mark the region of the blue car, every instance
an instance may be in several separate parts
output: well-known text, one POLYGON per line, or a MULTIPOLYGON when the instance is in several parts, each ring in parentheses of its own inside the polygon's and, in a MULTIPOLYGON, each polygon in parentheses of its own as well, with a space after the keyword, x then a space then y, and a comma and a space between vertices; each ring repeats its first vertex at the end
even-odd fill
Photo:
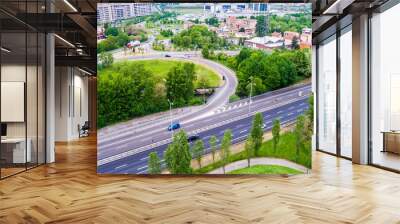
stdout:
POLYGON ((171 130, 179 129, 180 128, 180 124, 178 123, 172 123, 172 124, 168 126, 168 131, 173 131, 171 130))

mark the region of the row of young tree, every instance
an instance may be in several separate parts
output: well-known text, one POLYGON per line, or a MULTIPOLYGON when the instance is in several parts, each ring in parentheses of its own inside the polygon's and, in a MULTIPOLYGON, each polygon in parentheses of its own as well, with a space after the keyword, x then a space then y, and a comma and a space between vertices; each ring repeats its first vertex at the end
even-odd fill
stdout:
MULTIPOLYGON (((186 133, 183 130, 174 135, 172 142, 164 153, 164 158, 166 167, 171 174, 190 174, 194 171, 191 165, 191 160, 196 159, 200 169, 202 166, 202 159, 204 154, 206 154, 204 143, 201 139, 194 142, 193 146, 191 148, 188 142, 186 133)), ((215 161, 217 151, 219 150, 219 157, 222 162, 223 171, 225 174, 225 166, 230 163, 231 149, 232 139, 233 135, 231 130, 227 129, 224 134, 220 144, 218 144, 218 138, 214 135, 210 137, 209 143, 213 161, 215 161)), ((251 140, 251 146, 253 151, 258 152, 261 147, 263 139, 263 130, 262 126, 263 122, 263 118, 261 113, 257 113, 254 118, 252 128, 249 137, 251 140)), ((149 153, 148 170, 149 174, 156 174, 161 173, 161 161, 156 152, 149 153)))
MULTIPOLYGON (((171 174, 190 174, 194 172, 191 166, 191 160, 195 158, 200 169, 202 166, 202 158, 206 153, 203 140, 197 140, 191 148, 187 140, 187 136, 183 130, 174 135, 172 142, 164 153, 164 158, 166 167, 171 174)), ((306 152, 310 151, 311 143, 311 139, 313 131, 313 97, 309 98, 309 108, 304 114, 297 117, 293 133, 295 137, 296 162, 299 162, 300 154, 306 152)), ((263 143, 263 124, 264 122, 262 113, 256 113, 253 120, 251 130, 245 143, 244 149, 248 163, 249 168, 251 159, 252 158, 261 156, 260 150, 263 143)), ((231 162, 231 153, 232 131, 229 129, 224 132, 221 144, 218 144, 218 138, 215 136, 211 136, 209 142, 210 150, 212 157, 214 163, 217 151, 219 150, 219 157, 222 164, 223 171, 225 174, 225 166, 231 162)), ((149 174, 160 174, 162 171, 161 161, 156 152, 149 153, 148 170, 149 174)), ((276 152, 280 143, 281 128, 280 119, 273 120, 272 133, 273 151, 276 152)), ((310 168, 312 164, 303 164, 310 168)))
POLYGON ((98 124, 100 128, 107 125, 145 115, 166 110, 169 108, 168 99, 173 102, 174 107, 184 106, 192 103, 194 96, 194 83, 196 79, 195 66, 193 63, 180 63, 170 69, 164 81, 145 68, 142 64, 133 63, 128 61, 124 62, 112 63, 112 57, 108 54, 102 53, 100 56, 98 83, 98 124))
POLYGON ((309 49, 289 50, 277 50, 271 53, 260 50, 255 50, 247 48, 243 48, 237 56, 228 56, 222 53, 216 55, 205 47, 202 52, 203 57, 221 62, 236 71, 237 77, 239 82, 236 92, 239 97, 248 96, 252 89, 252 95, 260 94, 269 91, 289 86, 295 82, 303 79, 311 77, 311 53, 309 49))

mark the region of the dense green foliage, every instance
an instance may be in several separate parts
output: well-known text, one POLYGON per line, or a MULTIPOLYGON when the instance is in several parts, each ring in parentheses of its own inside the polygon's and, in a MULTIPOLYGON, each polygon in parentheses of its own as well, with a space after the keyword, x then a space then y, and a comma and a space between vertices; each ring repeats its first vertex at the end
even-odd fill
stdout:
MULTIPOLYGON (((107 125, 145 115, 169 109, 168 96, 174 103, 174 107, 200 104, 203 102, 202 98, 194 97, 193 95, 195 87, 199 86, 195 77, 199 76, 203 79, 209 79, 209 81, 202 81, 201 85, 209 84, 207 88, 211 85, 219 85, 219 76, 210 70, 202 66, 189 63, 182 63, 177 61, 159 60, 144 60, 142 61, 130 61, 118 62, 108 66, 99 65, 98 86, 98 127, 101 128, 107 125)), ((107 58, 108 53, 103 53, 100 58, 107 58)))
POLYGON ((257 156, 259 155, 259 151, 263 141, 263 136, 264 132, 262 126, 264 122, 263 123, 263 118, 262 113, 258 112, 259 113, 256 113, 253 119, 252 127, 250 133, 251 138, 252 140, 252 144, 254 148, 255 154, 257 156))
POLYGON ((249 167, 235 170, 228 173, 229 174, 302 174, 303 172, 288 167, 276 165, 256 165, 249 167))
POLYGON ((253 90, 252 95, 257 95, 269 91, 289 86, 297 81, 311 77, 311 54, 309 49, 289 50, 278 50, 271 53, 259 50, 254 50, 247 48, 243 48, 237 56, 228 56, 223 54, 213 55, 209 55, 209 58, 217 61, 231 68, 236 71, 239 83, 236 92, 237 95, 241 97, 250 95, 248 88, 251 81, 251 77, 253 77, 253 90))
POLYGON ((99 53, 112 50, 123 47, 124 46, 131 40, 138 40, 142 41, 148 38, 143 34, 138 35, 140 36, 135 36, 133 35, 129 36, 128 34, 123 32, 119 32, 116 36, 112 35, 107 36, 107 38, 98 43, 97 48, 97 52, 99 53))
POLYGON ((172 42, 177 48, 184 49, 191 49, 202 48, 206 46, 211 49, 220 49, 225 48, 231 45, 223 38, 219 38, 215 32, 208 30, 207 26, 199 25, 195 25, 186 30, 184 30, 172 38, 172 42))
POLYGON ((251 136, 251 134, 246 141, 245 146, 245 150, 248 163, 248 167, 250 167, 250 160, 253 156, 254 158, 254 142, 251 136))
POLYGON ((301 32, 303 28, 311 28, 311 24, 312 20, 311 18, 311 14, 303 13, 295 13, 297 14, 284 15, 286 16, 270 15, 269 18, 269 30, 271 33, 275 31, 280 32, 290 31, 301 32))
POLYGON ((256 27, 256 34, 258 37, 262 37, 267 35, 268 30, 266 17, 264 16, 257 16, 256 19, 257 20, 256 27))
POLYGON ((217 27, 219 26, 219 21, 217 17, 210 17, 212 18, 207 18, 205 21, 206 24, 211 25, 217 27))
POLYGON ((191 151, 192 151, 192 157, 197 160, 199 166, 201 169, 201 160, 204 153, 204 144, 202 140, 200 139, 201 140, 197 140, 194 144, 191 151))
POLYGON ((117 28, 113 27, 110 27, 105 30, 105 35, 108 36, 112 35, 113 36, 117 36, 119 34, 119 30, 117 28))
POLYGON ((272 137, 274 151, 276 151, 277 146, 279 142, 280 134, 280 123, 279 119, 274 119, 273 124, 272 131, 273 139, 272 137))
POLYGON ((195 73, 195 67, 193 63, 182 63, 184 64, 179 64, 171 69, 167 74, 166 83, 167 98, 169 99, 177 105, 180 106, 186 105, 193 96, 194 94, 194 82, 196 78, 195 73))
POLYGON ((167 149, 164 153, 164 157, 166 164, 167 168, 171 174, 188 174, 192 173, 191 162, 192 158, 190 152, 190 148, 187 140, 187 136, 184 131, 179 131, 173 138, 173 143, 169 144, 167 149))
POLYGON ((100 53, 98 60, 98 67, 97 65, 98 70, 100 70, 104 68, 110 67, 113 64, 114 60, 114 59, 111 53, 101 52, 103 53, 100 53))
POLYGON ((151 174, 160 174, 161 172, 161 163, 159 158, 156 152, 151 152, 150 154, 149 152, 148 169, 148 173, 151 174))
POLYGON ((296 125, 294 131, 296 143, 295 145, 296 151, 296 161, 298 161, 299 157, 300 151, 304 149, 305 145, 306 135, 305 134, 305 116, 303 115, 301 115, 297 117, 296 125))
POLYGON ((165 37, 169 37, 173 36, 173 34, 172 30, 168 29, 166 30, 162 30, 161 29, 160 34, 165 37))
POLYGON ((152 74, 142 66, 138 66, 134 64, 126 62, 121 63, 116 63, 109 68, 99 71, 98 82, 98 126, 100 128, 113 123, 126 120, 135 117, 162 110, 167 108, 167 104, 165 98, 159 97, 156 91, 156 83, 153 74, 152 74))
POLYGON ((223 138, 221 142, 221 149, 220 154, 221 160, 223 164, 223 171, 225 174, 225 165, 227 165, 229 163, 230 155, 231 154, 230 149, 232 138, 232 133, 230 129, 229 129, 225 131, 224 134, 223 138))
POLYGON ((209 143, 212 155, 213 161, 214 163, 215 159, 215 155, 217 148, 217 142, 218 140, 216 136, 214 135, 213 134, 210 138, 209 143))

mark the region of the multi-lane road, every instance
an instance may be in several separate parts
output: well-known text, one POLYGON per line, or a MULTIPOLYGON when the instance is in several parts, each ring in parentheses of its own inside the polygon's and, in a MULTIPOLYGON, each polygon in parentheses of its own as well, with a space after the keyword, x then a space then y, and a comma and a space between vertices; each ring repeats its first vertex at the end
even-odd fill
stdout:
MULTIPOLYGON (((128 125, 123 124, 115 125, 112 127, 99 130, 98 135, 98 156, 99 164, 101 164, 105 161, 109 161, 112 156, 117 156, 121 157, 121 154, 134 150, 138 148, 156 143, 166 139, 172 135, 165 130, 171 121, 169 116, 164 116, 150 122, 132 122, 128 125)), ((220 107, 227 103, 230 95, 234 94, 237 84, 237 80, 233 71, 222 65, 212 61, 199 58, 187 58, 182 55, 179 60, 191 61, 208 67, 212 69, 221 76, 225 77, 224 84, 216 90, 214 94, 207 100, 207 104, 196 107, 192 110, 185 111, 173 116, 174 121, 179 121, 182 125, 189 121, 193 121, 210 115, 220 107)), ((158 55, 152 55, 145 58, 147 59, 153 59, 163 57, 158 55)), ((129 60, 138 59, 134 57, 128 57, 129 60)), ((173 58, 177 60, 177 55, 173 58)))
MULTIPOLYGON (((209 139, 214 134, 220 141, 226 129, 231 129, 233 134, 233 144, 245 140, 250 130, 253 116, 257 112, 262 112, 264 119, 264 130, 267 131, 271 129, 273 120, 279 118, 282 124, 287 124, 292 122, 308 108, 308 98, 311 92, 311 86, 308 84, 302 84, 282 89, 253 97, 252 101, 250 105, 247 99, 228 104, 223 104, 216 108, 212 107, 198 113, 200 114, 184 115, 176 119, 182 124, 181 129, 184 129, 189 135, 196 134, 204 141, 207 153, 209 149, 209 139), (207 116, 199 116, 206 112, 207 116)), ((147 172, 148 154, 154 151, 162 158, 163 154, 171 140, 171 132, 166 131, 168 124, 168 118, 167 123, 160 126, 157 124, 149 127, 137 130, 126 130, 122 133, 130 133, 128 134, 117 134, 120 136, 109 141, 99 141, 100 148, 107 148, 110 150, 98 150, 98 173, 120 173, 143 174, 147 172)))

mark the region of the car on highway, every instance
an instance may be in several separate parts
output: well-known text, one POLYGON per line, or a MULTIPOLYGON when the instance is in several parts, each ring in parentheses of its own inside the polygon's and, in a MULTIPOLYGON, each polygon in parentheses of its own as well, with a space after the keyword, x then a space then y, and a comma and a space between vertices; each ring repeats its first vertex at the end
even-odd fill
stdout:
POLYGON ((195 134, 194 135, 190 135, 187 140, 189 141, 187 142, 192 142, 199 139, 201 137, 199 135, 195 134))
POLYGON ((171 57, 171 55, 167 54, 166 53, 165 57, 171 57))
POLYGON ((180 128, 180 124, 177 122, 173 123, 168 126, 168 131, 173 131, 171 130, 179 129, 180 128))

